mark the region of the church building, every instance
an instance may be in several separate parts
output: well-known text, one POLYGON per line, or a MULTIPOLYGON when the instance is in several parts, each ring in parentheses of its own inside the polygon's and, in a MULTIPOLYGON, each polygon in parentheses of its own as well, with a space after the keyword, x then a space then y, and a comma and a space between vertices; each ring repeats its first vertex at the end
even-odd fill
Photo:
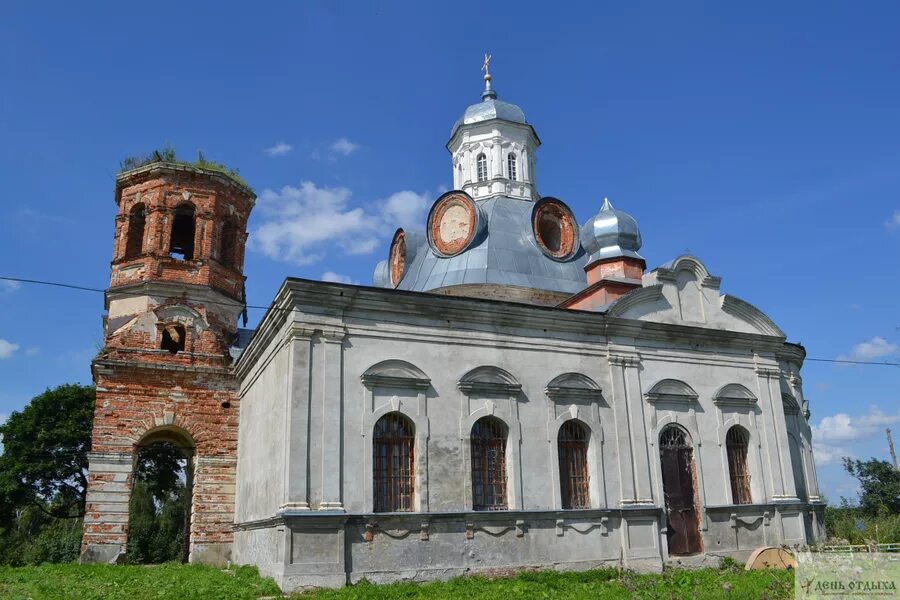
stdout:
POLYGON ((435 201, 421 229, 398 229, 370 287, 287 278, 254 332, 236 327, 245 302, 243 264, 247 221, 256 196, 228 173, 160 161, 118 175, 116 189, 118 212, 111 284, 106 297, 106 347, 93 363, 97 400, 82 561, 116 561, 127 549, 128 505, 137 448, 165 439, 191 449, 190 562, 254 564, 287 591, 317 586, 336 587, 359 581, 432 580, 473 573, 504 573, 523 568, 577 570, 608 566, 656 570, 674 561, 699 563, 720 555, 743 560, 760 545, 804 545, 824 536, 823 517, 800 372, 806 352, 753 304, 721 292, 721 281, 695 256, 684 255, 647 270, 638 221, 605 199, 582 225, 563 200, 538 192, 538 134, 518 106, 500 100, 486 72, 484 93, 452 127, 448 144, 454 187, 435 201))

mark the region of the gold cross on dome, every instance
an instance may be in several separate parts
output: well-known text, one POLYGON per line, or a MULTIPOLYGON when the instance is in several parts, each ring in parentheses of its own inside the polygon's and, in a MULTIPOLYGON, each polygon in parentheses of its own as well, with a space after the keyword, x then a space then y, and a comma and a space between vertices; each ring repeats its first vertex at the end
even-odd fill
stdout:
POLYGON ((483 64, 481 70, 484 71, 485 75, 490 75, 489 70, 489 65, 491 58, 492 58, 490 54, 485 53, 484 58, 483 64))

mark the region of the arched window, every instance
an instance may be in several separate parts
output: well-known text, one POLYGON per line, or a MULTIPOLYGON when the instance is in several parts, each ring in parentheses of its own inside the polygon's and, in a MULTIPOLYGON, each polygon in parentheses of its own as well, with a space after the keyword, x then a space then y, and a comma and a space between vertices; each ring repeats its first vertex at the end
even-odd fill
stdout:
POLYGON ((192 260, 194 255, 194 244, 195 230, 194 207, 190 204, 183 204, 176 208, 171 231, 169 252, 171 257, 183 260, 192 260))
POLYGON ((160 348, 168 351, 173 354, 185 350, 186 332, 185 327, 179 324, 171 324, 165 326, 162 331, 161 342, 160 348))
POLYGON ((233 268, 237 263, 236 256, 236 248, 238 232, 238 226, 234 221, 229 220, 223 225, 220 242, 219 258, 222 265, 229 268, 233 268))
POLYGON ((146 218, 145 206, 142 204, 136 204, 132 209, 129 216, 127 231, 125 254, 126 259, 137 257, 142 253, 146 218))
POLYGON ((517 168, 516 155, 513 153, 509 153, 507 157, 508 169, 508 176, 510 181, 517 181, 517 168))
POLYGON ((399 413, 394 412, 383 416, 375 423, 373 447, 374 512, 400 512, 413 510, 414 478, 414 426, 406 417, 399 413))
POLYGON ((747 462, 747 457, 749 441, 749 434, 744 428, 736 425, 730 428, 726 436, 726 444, 733 504, 751 504, 750 477, 747 462))
POLYGON ((485 153, 481 153, 477 156, 476 160, 477 182, 483 182, 487 181, 487 162, 485 153))
POLYGON ((493 417, 483 417, 474 424, 471 434, 471 450, 473 501, 473 510, 506 510, 508 506, 506 484, 506 452, 507 426, 501 421, 493 417))
POLYGON ((587 465, 587 454, 589 435, 585 426, 575 420, 568 420, 560 429, 558 436, 559 469, 562 505, 563 509, 582 509, 590 507, 589 486, 589 475, 587 465))

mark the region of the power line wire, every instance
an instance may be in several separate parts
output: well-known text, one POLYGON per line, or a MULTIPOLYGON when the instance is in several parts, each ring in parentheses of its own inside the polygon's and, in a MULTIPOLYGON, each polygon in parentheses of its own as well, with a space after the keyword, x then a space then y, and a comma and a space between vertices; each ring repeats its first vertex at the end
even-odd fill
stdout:
MULTIPOLYGON (((98 293, 106 293, 106 289, 57 282, 5 276, 0 276, 0 280, 40 285, 98 293)), ((835 359, 806 357, 804 361, 823 362, 846 364, 888 366, 895 366, 900 367, 900 362, 880 361, 869 361, 846 359, 835 359)), ((272 305, 259 305, 245 304, 247 309, 292 311, 292 308, 279 308, 272 305)), ((235 306, 234 302, 205 301, 204 304, 217 304, 231 306, 235 306)), ((147 295, 143 293, 115 292, 127 296, 142 296, 147 295)), ((179 299, 179 297, 166 297, 170 299, 179 299)))

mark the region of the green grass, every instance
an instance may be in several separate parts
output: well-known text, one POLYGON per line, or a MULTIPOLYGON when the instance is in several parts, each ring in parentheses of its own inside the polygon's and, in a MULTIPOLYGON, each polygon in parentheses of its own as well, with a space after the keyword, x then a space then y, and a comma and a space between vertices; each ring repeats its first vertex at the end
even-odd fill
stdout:
MULTIPOLYGON (((788 571, 744 571, 740 568, 727 567, 722 569, 672 570, 659 575, 620 572, 610 569, 577 573, 527 572, 511 578, 499 579, 472 577, 426 584, 405 583, 380 586, 364 583, 337 590, 328 590, 291 596, 298 600, 385 600, 421 598, 426 600, 531 599, 683 599, 787 599, 793 597, 793 573, 788 571)), ((120 566, 97 565, 85 566, 72 564, 11 568, 0 568, 0 598, 14 600, 107 600, 127 600, 252 599, 280 594, 272 580, 261 579, 253 567, 240 567, 228 572, 198 565, 120 566)))
POLYGON ((260 578, 254 567, 239 567, 227 572, 206 566, 170 563, 155 566, 121 565, 93 565, 59 564, 12 568, 0 566, 0 597, 4 600, 173 600, 242 599, 253 600, 260 597, 281 594, 273 580, 260 578))

